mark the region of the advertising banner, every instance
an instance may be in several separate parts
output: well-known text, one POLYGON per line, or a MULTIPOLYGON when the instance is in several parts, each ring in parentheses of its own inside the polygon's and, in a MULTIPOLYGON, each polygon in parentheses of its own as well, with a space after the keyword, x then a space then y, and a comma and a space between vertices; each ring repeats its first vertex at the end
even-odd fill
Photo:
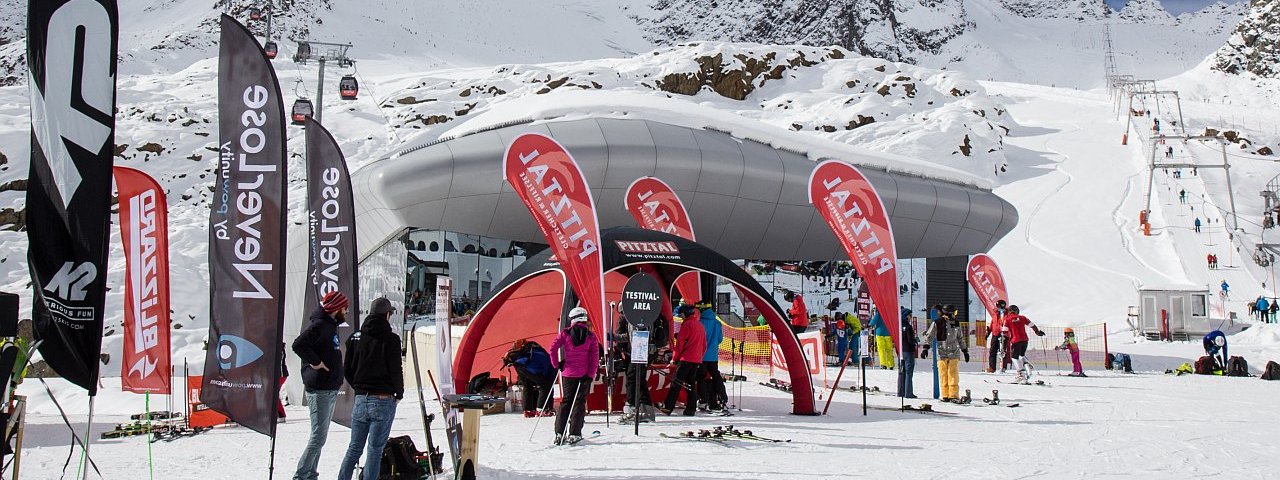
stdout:
POLYGON ((119 200, 120 228, 126 263, 122 361, 121 366, 122 390, 138 393, 170 393, 170 316, 169 263, 167 229, 167 202, 164 191, 154 179, 139 170, 117 166, 114 170, 119 200))
POLYGON ((96 396, 100 364, 112 190, 118 37, 118 12, 115 0, 51 0, 27 2, 27 59, 31 122, 31 152, 26 204, 29 267, 33 291, 33 333, 43 358, 60 376, 96 396))
POLYGON ((809 201, 818 210, 849 256, 855 269, 867 285, 871 298, 888 328, 897 351, 901 351, 899 319, 899 292, 896 269, 897 259, 889 216, 878 193, 864 175, 853 166, 837 160, 828 160, 816 165, 809 178, 809 201))
POLYGON ((285 115, 276 75, 253 35, 230 16, 222 15, 219 68, 219 160, 209 221, 210 317, 209 336, 200 399, 208 407, 257 432, 275 436, 283 347, 287 189, 285 115))

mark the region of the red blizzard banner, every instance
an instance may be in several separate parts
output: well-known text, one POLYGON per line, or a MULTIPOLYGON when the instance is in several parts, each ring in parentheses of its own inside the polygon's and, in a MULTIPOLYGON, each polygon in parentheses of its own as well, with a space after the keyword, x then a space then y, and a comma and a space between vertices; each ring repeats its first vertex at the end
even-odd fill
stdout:
POLYGON ((604 326, 606 321, 599 225, 593 198, 584 175, 568 151, 552 138, 537 133, 528 133, 515 138, 506 149, 503 162, 503 175, 529 210, 566 274, 571 285, 597 326, 604 326))
POLYGON ((113 168, 119 199, 120 228, 126 263, 125 284, 123 360, 121 366, 122 390, 138 393, 166 393, 170 391, 170 312, 168 242, 167 235, 167 202, 163 189, 147 174, 131 168, 117 166, 113 168))
POLYGON ((817 209, 841 243, 859 275, 865 279, 873 302, 890 332, 897 350, 901 354, 899 319, 898 287, 896 269, 896 253, 889 218, 881 199, 872 185, 855 167, 837 160, 828 160, 819 164, 811 173, 809 181, 809 200, 817 209))
POLYGON ((1001 300, 1008 301, 1005 284, 1001 271, 995 262, 990 256, 983 254, 976 254, 970 260, 966 270, 968 280, 987 311, 990 318, 996 318, 997 314, 996 303, 1001 300))
MULTIPOLYGON (((624 206, 642 228, 669 233, 692 241, 696 241, 690 219, 682 202, 670 186, 658 178, 645 176, 638 179, 629 186, 624 197, 624 206)), ((698 302, 701 295, 698 273, 692 272, 681 276, 675 284, 685 303, 693 304, 698 302)))

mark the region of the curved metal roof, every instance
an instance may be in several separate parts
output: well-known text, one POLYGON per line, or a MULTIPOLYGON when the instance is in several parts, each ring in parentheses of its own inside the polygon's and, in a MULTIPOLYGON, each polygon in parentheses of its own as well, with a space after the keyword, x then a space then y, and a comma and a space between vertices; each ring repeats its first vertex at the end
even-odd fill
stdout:
MULTIPOLYGON (((638 118, 601 118, 587 117, 506 126, 446 140, 370 164, 353 174, 359 246, 363 258, 407 227, 444 230, 521 241, 543 242, 540 232, 513 190, 501 179, 501 159, 508 143, 522 132, 538 132, 552 136, 572 152, 593 187, 601 228, 635 225, 622 205, 626 187, 638 177, 650 175, 666 180, 686 204, 699 242, 730 258, 785 260, 842 259, 845 255, 817 211, 807 202, 807 179, 816 163, 801 153, 781 150, 757 141, 737 138, 723 132, 679 126, 638 118)), ((839 159, 859 166, 879 191, 890 214, 899 258, 946 257, 986 252, 1016 225, 1018 214, 1012 205, 985 189, 867 167, 872 161, 856 157, 839 159)))

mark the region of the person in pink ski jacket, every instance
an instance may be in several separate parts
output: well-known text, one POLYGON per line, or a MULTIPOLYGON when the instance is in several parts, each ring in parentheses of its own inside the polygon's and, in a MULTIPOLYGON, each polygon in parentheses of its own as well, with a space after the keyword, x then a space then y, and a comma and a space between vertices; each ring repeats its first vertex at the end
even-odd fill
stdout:
POLYGON ((601 347, 596 335, 588 328, 588 316, 585 308, 577 307, 572 309, 569 316, 570 327, 560 332, 550 345, 551 362, 553 367, 560 370, 563 381, 562 400, 555 422, 556 444, 575 443, 581 440, 585 413, 586 398, 598 369, 601 347), (565 430, 567 424, 569 428, 567 437, 565 430))

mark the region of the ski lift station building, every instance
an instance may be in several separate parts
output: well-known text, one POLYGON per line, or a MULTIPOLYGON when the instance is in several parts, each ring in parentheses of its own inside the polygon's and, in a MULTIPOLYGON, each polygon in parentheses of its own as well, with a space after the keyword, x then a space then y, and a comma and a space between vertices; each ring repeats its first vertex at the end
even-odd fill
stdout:
MULTIPOLYGON (((635 225, 623 206, 624 191, 637 177, 654 176, 670 184, 686 205, 699 243, 729 258, 789 261, 846 259, 838 241, 807 198, 807 181, 816 162, 830 158, 846 161, 862 170, 880 193, 889 212, 899 259, 928 259, 929 297, 952 295, 940 303, 968 305, 964 266, 968 255, 986 252, 1015 227, 1019 214, 1011 204, 994 194, 989 180, 938 164, 876 152, 768 125, 755 120, 712 112, 700 105, 647 96, 634 99, 621 95, 587 97, 559 96, 554 104, 535 104, 543 99, 510 100, 460 124, 432 141, 418 141, 352 172, 360 262, 361 310, 376 296, 385 296, 404 311, 410 233, 432 231, 506 241, 543 243, 542 235, 500 170, 507 143, 524 132, 538 132, 555 138, 575 156, 593 191, 601 228, 635 225)), ((289 235, 286 338, 297 335, 308 309, 300 304, 306 276, 306 234, 289 235)), ((490 269, 476 260, 447 268, 449 277, 474 299, 488 297, 486 278, 458 277, 484 275, 490 269)), ((493 272, 494 283, 509 271, 493 272)), ((503 270, 517 267, 511 260, 503 270)))

